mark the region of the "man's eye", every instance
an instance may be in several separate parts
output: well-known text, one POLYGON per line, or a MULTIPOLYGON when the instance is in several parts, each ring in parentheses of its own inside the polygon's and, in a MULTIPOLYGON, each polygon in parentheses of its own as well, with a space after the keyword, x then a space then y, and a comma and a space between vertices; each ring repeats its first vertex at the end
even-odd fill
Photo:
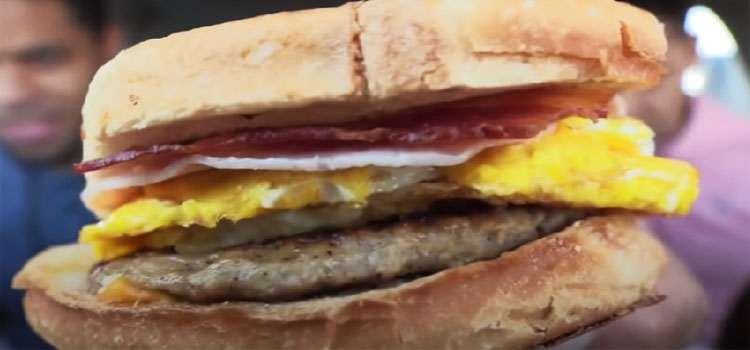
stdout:
POLYGON ((68 58, 68 53, 66 49, 60 48, 41 48, 28 53, 24 59, 28 64, 36 65, 43 67, 50 67, 59 64, 63 62, 68 58))

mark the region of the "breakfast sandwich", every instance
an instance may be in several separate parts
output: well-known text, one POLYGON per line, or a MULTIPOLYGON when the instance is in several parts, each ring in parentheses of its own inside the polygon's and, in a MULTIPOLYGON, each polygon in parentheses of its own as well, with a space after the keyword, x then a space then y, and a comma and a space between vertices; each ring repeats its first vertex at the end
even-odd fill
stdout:
POLYGON ((637 223, 645 215, 685 215, 698 195, 698 174, 690 164, 654 156, 653 132, 641 121, 627 116, 615 96, 624 90, 653 87, 663 72, 666 44, 663 27, 653 15, 624 3, 607 0, 374 0, 335 7, 274 14, 200 28, 144 42, 125 50, 101 68, 92 81, 83 110, 83 160, 74 167, 88 179, 82 199, 101 221, 81 229, 79 244, 53 248, 32 259, 14 280, 14 287, 26 289, 25 306, 29 323, 50 343, 61 348, 517 348, 553 343, 664 299, 654 287, 667 258, 662 246, 637 223))

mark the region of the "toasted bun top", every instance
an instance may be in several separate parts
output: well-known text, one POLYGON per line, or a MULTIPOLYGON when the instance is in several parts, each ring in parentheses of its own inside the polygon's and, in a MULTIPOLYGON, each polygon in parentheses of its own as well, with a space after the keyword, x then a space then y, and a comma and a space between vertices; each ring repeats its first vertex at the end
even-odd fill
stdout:
POLYGON ((164 304, 117 305, 102 302, 87 292, 86 275, 95 260, 86 246, 64 246, 44 252, 29 262, 13 281, 14 287, 27 289, 25 304, 27 318, 32 327, 52 344, 61 349, 266 349, 280 348, 313 349, 339 348, 346 349, 442 349, 527 348, 571 335, 659 300, 655 285, 667 257, 658 242, 643 231, 631 217, 602 217, 583 221, 557 234, 534 241, 496 259, 457 267, 395 286, 352 294, 281 303, 232 302, 200 305, 181 302, 164 304))
POLYGON ((107 156, 132 146, 172 142, 242 127, 342 122, 368 116, 380 111, 492 93, 539 84, 571 83, 604 85, 615 90, 653 84, 661 74, 666 45, 662 26, 653 15, 629 5, 609 0, 375 0, 328 8, 274 14, 200 28, 141 43, 123 51, 98 71, 90 86, 83 109, 84 161, 107 156))

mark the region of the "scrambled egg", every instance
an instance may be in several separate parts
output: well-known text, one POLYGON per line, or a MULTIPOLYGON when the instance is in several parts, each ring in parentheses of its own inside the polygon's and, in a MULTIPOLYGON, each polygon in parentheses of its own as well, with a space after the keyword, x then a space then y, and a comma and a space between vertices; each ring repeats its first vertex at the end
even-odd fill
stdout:
POLYGON ((374 171, 368 168, 356 168, 338 171, 311 173, 276 171, 214 170, 191 174, 156 184, 144 186, 144 197, 122 206, 105 219, 96 224, 85 226, 81 232, 78 240, 83 243, 92 243, 97 257, 107 259, 133 252, 144 246, 159 248, 171 245, 180 238, 180 230, 161 230, 159 235, 140 236, 161 229, 194 225, 214 227, 222 220, 236 221, 253 217, 272 210, 291 210, 324 203, 349 202, 364 202, 372 192, 371 181, 374 171))
MULTIPOLYGON (((698 194, 698 172, 687 163, 653 157, 653 132, 640 121, 628 118, 616 118, 594 121, 578 117, 570 117, 563 120, 550 132, 527 142, 487 150, 465 163, 439 170, 444 180, 480 191, 483 195, 503 197, 514 203, 560 203, 570 206, 632 209, 664 214, 686 214, 698 194)), ((120 207, 104 220, 84 228, 80 236, 81 243, 91 243, 99 259, 108 259, 124 255, 146 247, 155 248, 173 246, 182 239, 180 227, 195 225, 214 227, 222 220, 236 221, 256 216, 269 211, 292 210, 325 203, 347 202, 366 203, 368 196, 376 192, 373 184, 374 170, 369 167, 327 172, 214 170, 184 176, 161 183, 145 186, 143 197, 120 207)))
POLYGON ((466 163, 445 169, 449 181, 476 189, 488 196, 503 197, 515 203, 563 203, 570 206, 631 209, 664 214, 687 214, 698 193, 698 173, 692 166, 684 162, 651 156, 653 133, 643 122, 628 118, 612 118, 596 122, 578 117, 570 117, 560 122, 553 132, 529 142, 487 150, 466 163))

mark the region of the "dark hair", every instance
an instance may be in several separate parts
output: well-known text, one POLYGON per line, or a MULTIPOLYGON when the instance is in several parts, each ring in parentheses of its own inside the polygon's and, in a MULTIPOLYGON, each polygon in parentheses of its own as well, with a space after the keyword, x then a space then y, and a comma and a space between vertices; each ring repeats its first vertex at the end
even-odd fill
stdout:
POLYGON ((104 0, 62 0, 63 3, 69 7, 72 16, 79 24, 96 38, 98 38, 107 22, 107 12, 104 0))
POLYGON ((624 0, 633 5, 641 8, 653 13, 662 20, 668 21, 681 26, 684 22, 688 9, 694 5, 696 1, 690 0, 624 0))
POLYGON ((747 330, 750 325, 750 313, 747 311, 750 310, 750 282, 745 287, 732 308, 727 318, 725 318, 721 333, 717 345, 713 348, 720 349, 746 349, 750 348, 750 337, 747 333, 747 330))

